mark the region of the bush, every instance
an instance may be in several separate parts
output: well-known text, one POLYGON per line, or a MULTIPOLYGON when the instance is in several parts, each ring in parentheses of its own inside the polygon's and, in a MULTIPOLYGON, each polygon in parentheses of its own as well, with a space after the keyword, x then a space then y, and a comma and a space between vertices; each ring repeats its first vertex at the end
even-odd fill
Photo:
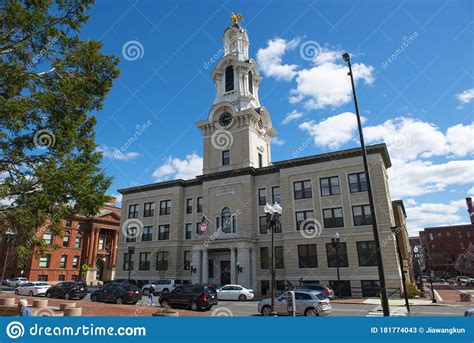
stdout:
MULTIPOLYGON (((408 298, 413 298, 420 295, 420 291, 417 288, 413 283, 407 283, 407 290, 408 298)), ((404 296, 404 294, 401 295, 404 296)))

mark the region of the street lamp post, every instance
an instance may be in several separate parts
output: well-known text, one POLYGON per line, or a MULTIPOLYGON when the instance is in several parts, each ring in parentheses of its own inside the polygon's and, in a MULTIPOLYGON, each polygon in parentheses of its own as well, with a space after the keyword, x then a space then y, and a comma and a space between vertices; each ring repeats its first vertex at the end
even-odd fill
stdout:
POLYGON ((276 317, 276 312, 274 306, 274 302, 276 295, 275 267, 274 240, 274 233, 275 229, 279 222, 282 211, 281 206, 277 202, 271 205, 268 201, 264 208, 266 215, 266 219, 267 227, 271 232, 271 311, 271 315, 276 317))
POLYGON ((5 231, 6 240, 5 242, 6 246, 6 250, 3 268, 2 270, 2 274, 1 278, 2 282, 3 282, 6 270, 8 258, 9 256, 10 244, 14 239, 15 233, 13 229, 7 229, 6 233, 5 231))
POLYGON ((433 282, 431 266, 430 260, 427 249, 428 248, 424 247, 425 257, 426 262, 426 266, 428 270, 427 272, 430 282, 432 297, 432 303, 437 303, 437 300, 434 293, 434 289, 433 282))
POLYGON ((410 309, 407 291, 406 278, 403 263, 403 258, 401 252, 400 244, 399 240, 400 228, 398 227, 391 227, 392 231, 395 236, 396 246, 398 256, 399 260, 403 288, 405 303, 408 312, 410 313, 410 309))
POLYGON ((348 75, 350 76, 357 121, 358 125, 359 137, 361 146, 364 168, 366 179, 369 204, 371 212, 373 233, 376 250, 377 263, 379 278, 381 293, 381 303, 384 316, 390 316, 390 312, 384 272, 380 241, 375 212, 375 208, 370 179, 367 157, 367 154, 365 146, 361 121, 356 94, 355 86, 350 57, 347 52, 342 55, 343 60, 348 64, 349 71, 348 75))
POLYGON ((130 282, 131 277, 132 263, 132 255, 134 254, 135 248, 133 247, 128 247, 128 281, 130 282))
POLYGON ((336 296, 338 296, 339 298, 340 292, 339 293, 340 287, 340 272, 339 267, 340 269, 339 251, 340 236, 340 234, 336 232, 331 239, 333 248, 335 252, 336 256, 336 261, 337 277, 337 281, 336 296))

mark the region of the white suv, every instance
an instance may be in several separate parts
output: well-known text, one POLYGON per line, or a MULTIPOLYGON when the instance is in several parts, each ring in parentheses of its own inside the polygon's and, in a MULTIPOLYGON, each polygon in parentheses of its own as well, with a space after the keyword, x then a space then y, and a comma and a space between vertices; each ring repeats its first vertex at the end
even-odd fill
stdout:
POLYGON ((159 280, 153 281, 148 284, 143 286, 142 291, 144 295, 148 295, 148 294, 151 290, 155 295, 163 293, 164 294, 171 292, 174 288, 182 284, 180 280, 172 279, 161 279, 159 280))
POLYGON ((16 277, 11 279, 10 278, 8 286, 12 287, 16 287, 15 288, 21 285, 28 283, 28 279, 23 277, 16 277))

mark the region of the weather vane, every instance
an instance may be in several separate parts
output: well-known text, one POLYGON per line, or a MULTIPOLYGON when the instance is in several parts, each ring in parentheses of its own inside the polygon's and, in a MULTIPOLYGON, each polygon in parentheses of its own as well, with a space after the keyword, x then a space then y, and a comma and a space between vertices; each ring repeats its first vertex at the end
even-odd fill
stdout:
POLYGON ((243 21, 244 20, 242 14, 238 13, 236 14, 235 15, 233 11, 232 14, 230 18, 233 24, 238 24, 239 19, 241 21, 243 21))

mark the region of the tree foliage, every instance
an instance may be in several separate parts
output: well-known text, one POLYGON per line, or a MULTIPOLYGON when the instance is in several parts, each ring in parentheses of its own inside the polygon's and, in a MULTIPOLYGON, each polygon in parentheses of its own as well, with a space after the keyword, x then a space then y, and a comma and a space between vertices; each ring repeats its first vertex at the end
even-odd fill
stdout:
POLYGON ((119 73, 117 66, 119 58, 101 53, 102 44, 97 41, 80 39, 81 29, 89 18, 88 11, 93 4, 93 0, 5 0, 0 11, 0 101, 0 235, 9 227, 15 230, 16 250, 22 260, 42 249, 42 239, 36 235, 36 228, 48 222, 53 233, 61 235, 59 222, 63 219, 77 214, 94 215, 108 198, 105 193, 112 181, 99 166, 102 156, 96 149, 94 126, 97 119, 90 113, 101 109, 105 97, 119 73))
POLYGON ((467 250, 463 253, 462 253, 458 256, 454 265, 454 268, 461 273, 461 274, 470 276, 474 276, 474 246, 471 242, 467 250))

